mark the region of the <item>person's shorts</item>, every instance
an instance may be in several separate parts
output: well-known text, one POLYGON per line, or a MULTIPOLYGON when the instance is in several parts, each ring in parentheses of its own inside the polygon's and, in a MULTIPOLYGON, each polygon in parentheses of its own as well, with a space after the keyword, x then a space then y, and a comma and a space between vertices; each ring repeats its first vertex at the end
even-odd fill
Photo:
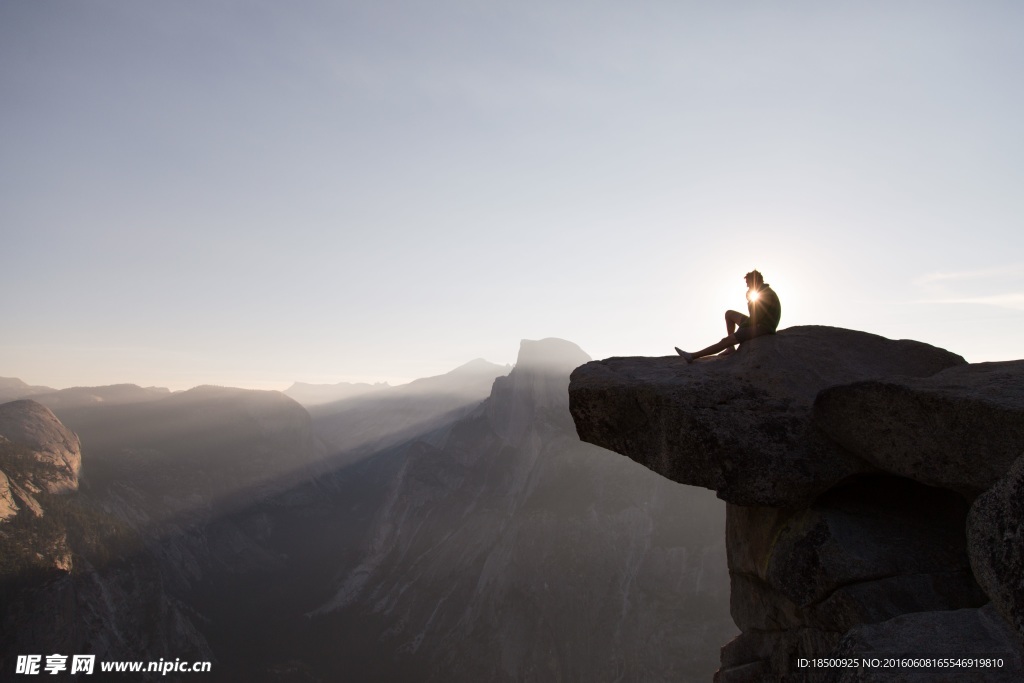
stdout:
POLYGON ((766 327, 749 325, 747 326, 740 326, 734 334, 738 342, 742 343, 759 336, 774 334, 775 331, 766 327))

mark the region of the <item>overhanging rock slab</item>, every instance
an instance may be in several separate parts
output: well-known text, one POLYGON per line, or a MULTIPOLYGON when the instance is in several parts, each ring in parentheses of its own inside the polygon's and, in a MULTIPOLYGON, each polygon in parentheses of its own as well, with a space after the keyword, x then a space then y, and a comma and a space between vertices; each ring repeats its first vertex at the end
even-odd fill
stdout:
POLYGON ((734 504, 779 507, 802 507, 838 482, 860 472, 871 471, 873 466, 830 441, 811 423, 811 409, 816 395, 826 387, 889 376, 925 377, 966 363, 961 357, 928 344, 907 340, 896 341, 868 333, 829 327, 797 326, 747 343, 731 356, 703 359, 690 364, 678 357, 648 358, 612 358, 585 364, 573 371, 569 390, 570 408, 581 439, 623 454, 672 480, 717 490, 719 497, 734 504))

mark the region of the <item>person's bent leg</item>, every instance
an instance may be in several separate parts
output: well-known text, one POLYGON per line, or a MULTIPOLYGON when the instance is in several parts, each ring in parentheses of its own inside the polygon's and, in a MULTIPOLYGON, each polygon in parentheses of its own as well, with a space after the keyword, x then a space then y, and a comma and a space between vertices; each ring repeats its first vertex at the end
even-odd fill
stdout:
POLYGON ((731 335, 735 332, 737 327, 742 324, 747 319, 746 315, 734 310, 727 310, 725 313, 725 318, 727 335, 731 335))
MULTIPOLYGON (((732 336, 736 331, 738 326, 742 325, 749 317, 735 310, 729 310, 725 312, 725 317, 727 336, 732 336)), ((733 347, 729 347, 729 353, 733 352, 737 349, 733 347)))

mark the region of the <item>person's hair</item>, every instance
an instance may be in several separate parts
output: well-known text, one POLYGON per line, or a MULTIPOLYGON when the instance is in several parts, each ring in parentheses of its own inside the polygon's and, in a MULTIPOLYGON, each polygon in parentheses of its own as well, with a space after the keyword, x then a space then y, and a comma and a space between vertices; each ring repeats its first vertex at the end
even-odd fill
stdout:
POLYGON ((753 280, 754 284, 759 285, 764 285, 763 275, 757 270, 753 270, 746 274, 745 278, 748 280, 753 280))

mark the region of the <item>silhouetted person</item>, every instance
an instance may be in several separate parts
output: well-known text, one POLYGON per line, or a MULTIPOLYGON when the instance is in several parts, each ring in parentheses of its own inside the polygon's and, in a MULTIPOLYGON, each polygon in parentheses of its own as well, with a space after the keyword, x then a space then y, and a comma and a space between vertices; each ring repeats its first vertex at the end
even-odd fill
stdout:
POLYGON ((736 345, 758 336, 775 333, 781 317, 781 304, 777 295, 763 280, 762 274, 756 269, 744 275, 747 287, 747 303, 749 315, 745 315, 737 311, 730 310, 725 313, 727 336, 717 343, 694 353, 689 353, 675 347, 676 352, 689 363, 695 359, 723 352, 721 356, 733 353, 736 345))

